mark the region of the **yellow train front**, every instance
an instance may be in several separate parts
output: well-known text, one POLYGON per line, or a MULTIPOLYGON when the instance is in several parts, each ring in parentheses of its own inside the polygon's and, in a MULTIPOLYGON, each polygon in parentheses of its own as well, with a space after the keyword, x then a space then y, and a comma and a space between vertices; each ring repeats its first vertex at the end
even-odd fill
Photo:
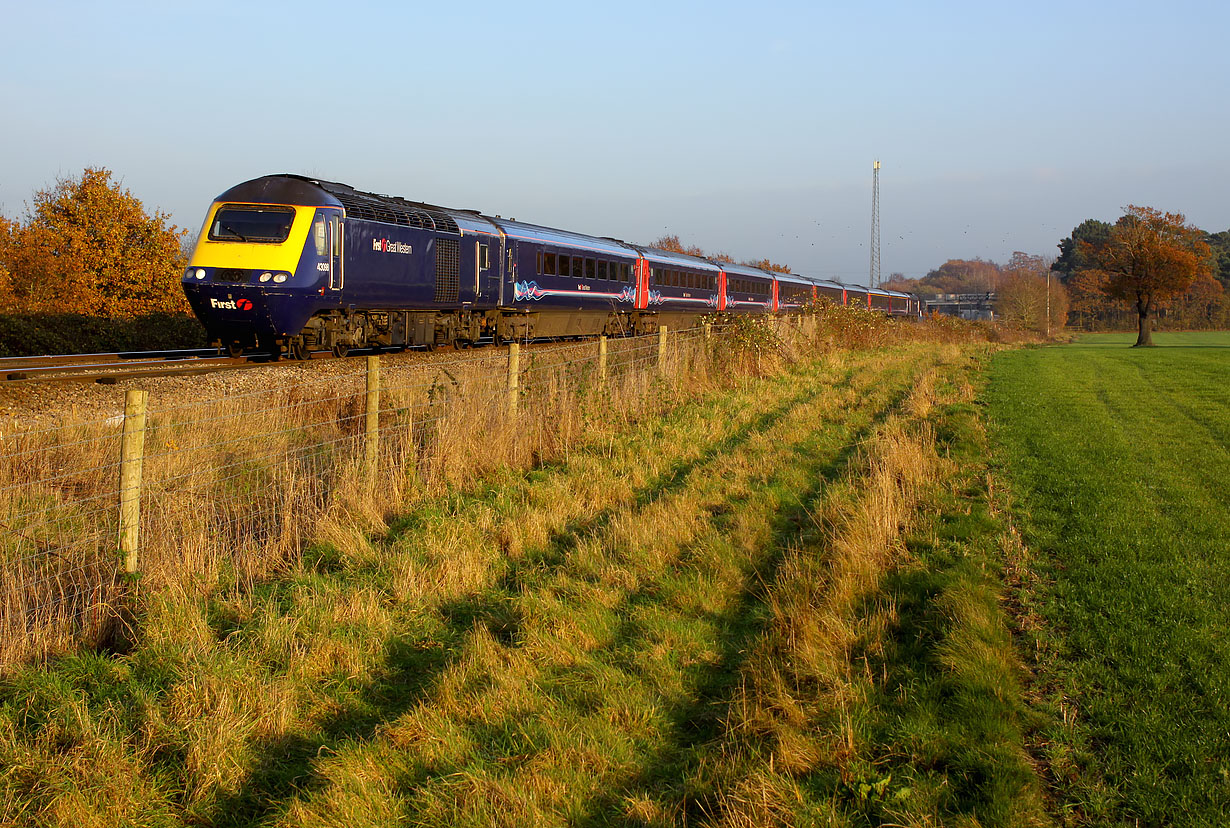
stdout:
POLYGON ((272 176, 240 184, 221 194, 212 205, 182 281, 187 298, 211 339, 235 352, 254 348, 276 356, 287 349, 302 350, 302 333, 314 316, 339 310, 342 299, 342 203, 311 182, 287 176, 272 176))

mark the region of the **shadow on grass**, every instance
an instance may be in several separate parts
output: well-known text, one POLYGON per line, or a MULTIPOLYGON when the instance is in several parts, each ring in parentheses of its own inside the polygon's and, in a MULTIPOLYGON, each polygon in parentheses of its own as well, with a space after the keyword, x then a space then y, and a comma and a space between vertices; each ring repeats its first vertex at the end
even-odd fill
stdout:
MULTIPOLYGON (((583 537, 602 530, 629 506, 623 504, 571 522, 551 538, 540 556, 528 556, 512 566, 484 593, 442 605, 440 612, 444 620, 442 632, 429 647, 416 646, 415 642, 395 635, 386 641, 381 678, 352 691, 342 711, 310 732, 298 733, 259 746, 262 758, 236 794, 219 799, 208 808, 203 823, 216 826, 243 826, 261 823, 285 810, 290 800, 310 794, 325 783, 312 767, 322 752, 333 752, 342 744, 371 740, 382 724, 395 720, 423 699, 438 677, 460 656, 467 633, 477 624, 485 626, 503 645, 514 646, 523 619, 509 599, 520 591, 527 573, 540 574, 562 564, 583 537)), ((832 387, 827 385, 822 388, 809 387, 708 446, 698 457, 675 465, 634 494, 635 508, 642 508, 681 488, 695 471, 775 425, 797 405, 832 387)), ((391 546, 418 524, 411 516, 401 521, 384 541, 391 546)), ((568 474, 568 466, 563 464, 537 473, 568 474)), ((424 780, 431 770, 424 768, 409 783, 424 780)), ((739 647, 732 644, 727 655, 734 660, 739 647)), ((283 603, 279 610, 289 613, 293 607, 283 603)), ((346 572, 332 572, 335 577, 347 577, 346 572)), ((478 494, 465 500, 483 500, 478 494)))
POLYGON ((247 826, 261 823, 282 810, 290 799, 321 786, 322 780, 313 773, 313 763, 325 752, 332 752, 345 743, 361 742, 372 738, 379 726, 408 712, 423 695, 434 679, 457 655, 462 645, 463 631, 451 630, 445 641, 427 648, 394 636, 385 643, 382 678, 359 689, 344 710, 310 733, 295 733, 261 746, 262 758, 236 793, 216 800, 209 809, 204 823, 213 826, 247 826))
MULTIPOLYGON (((611 784, 576 824, 593 828, 612 825, 643 826, 641 818, 629 816, 621 806, 631 797, 648 797, 676 815, 680 824, 697 824, 720 819, 721 793, 713 784, 705 785, 698 780, 704 761, 722 750, 720 743, 747 657, 769 622, 767 598, 787 548, 804 537, 816 545, 811 517, 826 487, 844 476, 863 441, 899 407, 909 393, 905 388, 890 399, 876 416, 848 437, 838 451, 825 459, 803 449, 797 453, 815 484, 799 492, 795 506, 777 513, 772 522, 772 535, 745 576, 738 598, 721 612, 711 614, 707 620, 721 642, 719 660, 696 672, 688 701, 669 709, 670 733, 668 742, 642 759, 639 770, 617 786, 611 784)), ((611 648, 615 653, 633 647, 640 636, 638 625, 625 620, 611 648)), ((655 602, 651 584, 628 597, 620 614, 626 617, 635 604, 655 602)), ((727 519, 720 511, 711 518, 718 527, 727 519)), ((634 665, 623 665, 624 670, 634 669, 634 665)))

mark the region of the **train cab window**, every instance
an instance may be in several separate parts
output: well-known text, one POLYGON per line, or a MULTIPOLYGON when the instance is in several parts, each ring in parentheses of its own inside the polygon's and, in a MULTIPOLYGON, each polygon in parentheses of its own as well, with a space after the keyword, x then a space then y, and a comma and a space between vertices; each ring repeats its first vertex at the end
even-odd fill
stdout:
POLYGON ((565 255, 558 255, 558 275, 566 277, 570 275, 570 257, 565 255))
POLYGON ((543 267, 540 272, 545 275, 555 275, 556 271, 556 254, 552 253, 543 253, 543 267))
POLYGON ((324 217, 320 216, 315 221, 313 227, 313 237, 317 256, 322 257, 326 255, 327 249, 327 242, 326 221, 324 217))
POLYGON ((209 239, 215 241, 233 241, 253 243, 281 243, 287 240, 295 215, 294 209, 290 207, 259 207, 244 205, 224 205, 217 210, 208 235, 209 239))
POLYGON ((585 261, 585 279, 596 279, 596 263, 594 259, 587 258, 585 261))

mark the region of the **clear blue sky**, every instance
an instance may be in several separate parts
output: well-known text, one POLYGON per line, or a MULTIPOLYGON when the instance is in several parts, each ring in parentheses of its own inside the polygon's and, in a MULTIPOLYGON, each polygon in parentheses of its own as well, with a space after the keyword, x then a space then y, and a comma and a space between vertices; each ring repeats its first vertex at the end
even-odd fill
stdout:
POLYGON ((1230 6, 1217 2, 880 3, 760 2, 489 3, 307 2, 2 2, 0 23, 0 213, 21 217, 34 191, 90 166, 106 166, 143 202, 196 233, 210 199, 235 183, 267 173, 296 171, 365 189, 645 243, 675 232, 686 242, 742 258, 767 257, 809 274, 865 282, 869 263, 872 161, 881 159, 882 272, 921 276, 950 257, 1006 260, 1014 250, 1046 254, 1084 218, 1115 219, 1129 202, 1182 212, 1206 231, 1230 229, 1230 6))

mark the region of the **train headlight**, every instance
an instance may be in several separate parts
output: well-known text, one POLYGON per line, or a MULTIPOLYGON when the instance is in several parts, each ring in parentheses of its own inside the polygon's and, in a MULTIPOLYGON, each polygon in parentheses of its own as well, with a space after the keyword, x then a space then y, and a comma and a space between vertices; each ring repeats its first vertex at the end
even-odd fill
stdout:
POLYGON ((276 283, 283 283, 288 279, 288 275, 284 273, 278 273, 273 276, 273 281, 276 283))
POLYGON ((203 280, 206 275, 206 270, 199 268, 195 272, 195 278, 199 280, 203 280))
POLYGON ((259 282, 263 283, 268 282, 272 278, 272 274, 268 272, 263 272, 259 277, 259 282))

